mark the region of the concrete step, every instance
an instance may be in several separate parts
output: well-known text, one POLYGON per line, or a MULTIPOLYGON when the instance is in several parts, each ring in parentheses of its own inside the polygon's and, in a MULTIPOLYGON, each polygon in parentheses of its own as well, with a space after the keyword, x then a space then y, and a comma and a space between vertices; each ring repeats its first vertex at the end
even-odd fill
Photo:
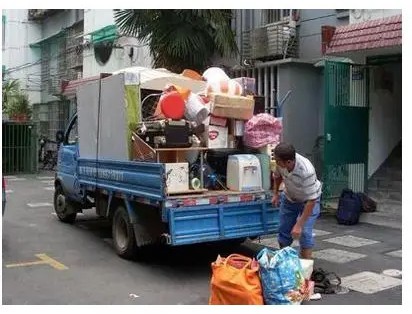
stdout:
POLYGON ((368 182, 368 188, 371 189, 383 189, 397 191, 401 191, 402 189, 402 181, 400 180, 390 180, 386 178, 374 178, 368 182))
POLYGON ((374 213, 362 213, 358 222, 371 224, 381 226, 389 227, 398 229, 402 229, 402 217, 401 213, 398 215, 381 215, 377 213, 373 212, 374 213))
POLYGON ((382 169, 384 176, 387 177, 391 178, 393 180, 402 180, 402 169, 397 167, 394 168, 390 167, 386 167, 382 169))
POLYGON ((393 200, 402 201, 402 192, 400 192, 390 191, 389 194, 389 199, 393 200))
POLYGON ((368 189, 367 195, 377 202, 384 202, 388 200, 402 202, 402 192, 390 190, 377 189, 377 190, 372 189, 368 189))

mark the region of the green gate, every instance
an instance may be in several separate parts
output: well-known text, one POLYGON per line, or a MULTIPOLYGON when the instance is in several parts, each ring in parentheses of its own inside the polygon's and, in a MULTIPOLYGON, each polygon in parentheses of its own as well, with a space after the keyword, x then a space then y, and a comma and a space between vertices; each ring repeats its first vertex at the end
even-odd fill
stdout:
POLYGON ((369 88, 368 70, 366 66, 337 62, 325 61, 325 109, 324 130, 325 134, 323 172, 323 199, 338 198, 343 188, 350 188, 356 192, 365 190, 367 182, 368 152, 369 106, 369 88))
POLYGON ((2 168, 3 174, 30 173, 35 173, 37 170, 37 159, 38 161, 37 148, 36 131, 34 125, 30 123, 12 122, 3 122, 2 127, 2 168))

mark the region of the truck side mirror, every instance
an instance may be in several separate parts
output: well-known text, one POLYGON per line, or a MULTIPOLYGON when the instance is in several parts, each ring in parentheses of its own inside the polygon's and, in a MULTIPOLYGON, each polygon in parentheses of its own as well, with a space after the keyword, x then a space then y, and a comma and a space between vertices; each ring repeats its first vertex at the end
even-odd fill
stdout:
POLYGON ((56 132, 56 142, 61 143, 64 141, 64 132, 60 130, 56 132))

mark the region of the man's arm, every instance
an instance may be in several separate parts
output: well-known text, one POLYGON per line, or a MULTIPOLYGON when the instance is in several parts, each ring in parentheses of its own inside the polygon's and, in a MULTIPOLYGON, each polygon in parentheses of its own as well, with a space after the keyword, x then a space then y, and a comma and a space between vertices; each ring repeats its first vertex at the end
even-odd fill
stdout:
POLYGON ((281 184, 283 181, 283 179, 281 175, 277 176, 275 176, 275 182, 274 193, 278 193, 279 192, 279 188, 281 184))
POLYGON ((312 212, 316 202, 316 198, 315 200, 310 200, 306 202, 303 210, 301 215, 300 216, 297 220, 297 224, 298 224, 302 227, 303 227, 306 221, 312 214, 312 212))
POLYGON ((307 219, 311 216, 316 200, 310 200, 305 203, 305 205, 301 215, 300 216, 297 220, 296 223, 292 229, 291 234, 293 239, 299 239, 302 233, 302 230, 305 223, 307 219))
POLYGON ((272 203, 274 206, 278 206, 279 204, 279 188, 283 180, 282 176, 277 172, 275 172, 275 182, 273 192, 272 203))

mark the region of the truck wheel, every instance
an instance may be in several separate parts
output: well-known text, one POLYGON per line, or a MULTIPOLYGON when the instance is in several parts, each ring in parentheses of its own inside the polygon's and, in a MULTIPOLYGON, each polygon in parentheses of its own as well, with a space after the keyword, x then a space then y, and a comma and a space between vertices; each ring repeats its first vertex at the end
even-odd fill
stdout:
POLYGON ((137 248, 133 226, 130 222, 129 216, 127 211, 124 206, 119 205, 115 210, 112 222, 112 234, 114 246, 117 253, 120 257, 124 258, 129 259, 135 256, 137 252, 137 248))
POLYGON ((72 203, 73 202, 68 201, 65 195, 61 186, 62 185, 57 185, 55 189, 54 198, 54 207, 56 214, 60 221, 67 223, 74 223, 77 213, 72 203))

